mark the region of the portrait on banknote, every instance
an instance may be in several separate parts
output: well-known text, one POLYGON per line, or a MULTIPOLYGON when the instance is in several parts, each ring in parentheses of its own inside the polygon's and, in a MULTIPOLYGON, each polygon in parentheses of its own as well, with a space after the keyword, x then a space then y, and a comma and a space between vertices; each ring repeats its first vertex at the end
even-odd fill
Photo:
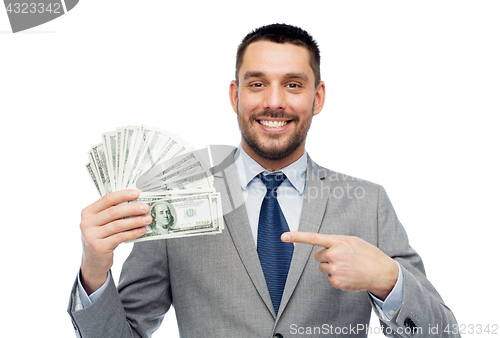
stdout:
POLYGON ((148 225, 146 234, 144 235, 145 237, 150 236, 160 235, 169 233, 175 226, 176 220, 175 210, 172 205, 168 202, 164 201, 160 201, 152 205, 150 213, 152 217, 152 224, 148 225))

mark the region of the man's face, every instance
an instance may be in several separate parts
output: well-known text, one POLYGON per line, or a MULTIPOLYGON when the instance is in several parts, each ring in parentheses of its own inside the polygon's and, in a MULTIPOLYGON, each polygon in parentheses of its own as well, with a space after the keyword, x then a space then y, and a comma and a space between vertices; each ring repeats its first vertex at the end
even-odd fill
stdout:
POLYGON ((155 208, 155 212, 156 212, 155 218, 157 226, 159 226, 166 229, 170 224, 172 220, 172 216, 169 209, 166 205, 162 204, 158 204, 155 208))
POLYGON ((239 74, 239 86, 233 81, 230 88, 230 95, 233 108, 238 115, 239 126, 242 134, 242 145, 245 151, 249 150, 258 156, 267 160, 279 160, 290 157, 297 159, 303 154, 305 145, 304 141, 312 120, 312 116, 318 114, 322 109, 324 98, 324 85, 321 81, 317 88, 314 85, 314 75, 310 64, 309 53, 305 47, 289 44, 280 44, 267 41, 260 41, 250 44, 245 52, 239 74))

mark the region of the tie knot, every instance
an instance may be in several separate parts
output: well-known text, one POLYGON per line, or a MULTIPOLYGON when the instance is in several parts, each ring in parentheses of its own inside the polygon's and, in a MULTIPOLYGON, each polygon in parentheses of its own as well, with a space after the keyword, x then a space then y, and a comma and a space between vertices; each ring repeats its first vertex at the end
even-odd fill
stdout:
POLYGON ((282 172, 275 172, 277 173, 273 173, 266 175, 262 174, 261 172, 258 176, 264 184, 266 187, 268 191, 270 191, 278 188, 282 182, 286 179, 286 175, 282 172))

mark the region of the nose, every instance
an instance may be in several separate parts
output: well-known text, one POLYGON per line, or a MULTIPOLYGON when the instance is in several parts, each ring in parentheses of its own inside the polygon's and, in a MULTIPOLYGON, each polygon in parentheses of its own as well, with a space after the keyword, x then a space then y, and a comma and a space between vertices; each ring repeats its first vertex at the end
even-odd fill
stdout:
POLYGON ((279 85, 269 85, 266 91, 264 100, 263 104, 265 109, 276 110, 284 110, 286 107, 286 98, 284 89, 279 85))

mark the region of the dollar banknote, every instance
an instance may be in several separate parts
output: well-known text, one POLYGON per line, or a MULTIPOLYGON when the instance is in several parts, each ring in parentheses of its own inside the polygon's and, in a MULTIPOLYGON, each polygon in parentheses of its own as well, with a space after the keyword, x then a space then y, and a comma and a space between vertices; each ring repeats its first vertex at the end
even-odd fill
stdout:
POLYGON ((129 203, 145 203, 149 205, 149 213, 153 220, 147 227, 146 234, 133 242, 140 241, 178 237, 182 237, 203 234, 213 234, 222 232, 222 213, 220 207, 220 197, 218 193, 202 194, 168 195, 142 194, 137 199, 129 203))
POLYGON ((220 194, 215 191, 209 165, 205 156, 198 152, 188 143, 175 134, 147 126, 126 126, 102 134, 102 142, 92 147, 88 153, 89 160, 86 169, 100 196, 126 188, 133 188, 141 191, 139 198, 129 203, 146 202, 150 207, 149 213, 154 220, 147 228, 146 234, 135 241, 160 239, 220 233, 224 227, 221 205, 220 194))

